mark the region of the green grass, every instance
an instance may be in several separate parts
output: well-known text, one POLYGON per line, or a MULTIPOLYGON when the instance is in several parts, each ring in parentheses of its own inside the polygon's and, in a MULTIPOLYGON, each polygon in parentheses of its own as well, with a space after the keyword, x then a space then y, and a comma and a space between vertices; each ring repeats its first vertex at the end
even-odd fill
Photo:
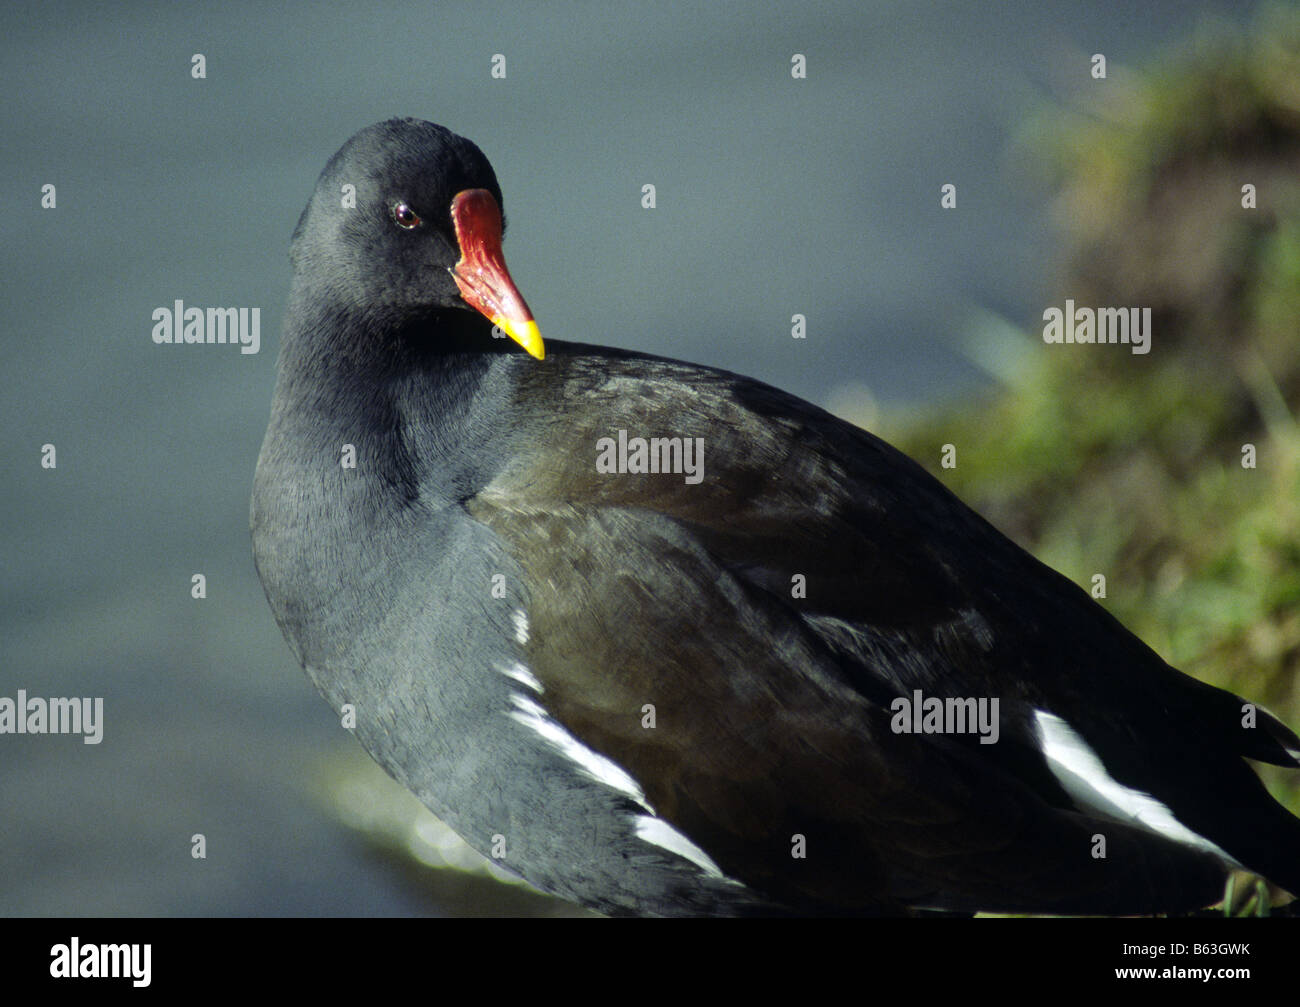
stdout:
MULTIPOLYGON (((1268 7, 1245 33, 1213 25, 1147 72, 1122 74, 1123 87, 1085 89, 1073 108, 1043 107, 1019 140, 1039 160, 1059 211, 1061 263, 1046 303, 1153 308, 1153 352, 1137 357, 1121 346, 1048 346, 1037 327, 1012 341, 1012 359, 998 363, 999 389, 975 407, 968 401, 939 412, 898 416, 879 432, 925 463, 960 496, 1036 555, 1086 588, 1095 572, 1107 577, 1106 607, 1174 666, 1267 706, 1292 726, 1300 725, 1300 273, 1300 16, 1294 8, 1268 7), (945 442, 958 448, 958 468, 942 471, 935 463, 945 442), (1241 207, 1241 184, 1257 186, 1257 209, 1241 207), (1242 446, 1255 445, 1256 468, 1242 468, 1242 446)), ((1293 811, 1300 814, 1300 772, 1260 767, 1267 786, 1293 811)))

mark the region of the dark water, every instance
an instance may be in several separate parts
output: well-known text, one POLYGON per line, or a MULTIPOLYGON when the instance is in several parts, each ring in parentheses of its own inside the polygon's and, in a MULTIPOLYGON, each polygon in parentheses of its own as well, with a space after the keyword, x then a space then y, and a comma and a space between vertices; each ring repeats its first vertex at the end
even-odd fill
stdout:
POLYGON ((250 564, 248 489, 269 406, 288 273, 286 242, 326 158, 358 127, 407 113, 441 122, 475 140, 494 162, 512 221, 506 249, 513 272, 548 337, 612 343, 726 367, 779 384, 820 403, 851 400, 863 386, 887 404, 969 393, 984 380, 960 351, 962 336, 980 310, 1019 324, 1041 311, 1045 263, 1051 260, 1046 207, 1010 138, 1024 114, 1049 97, 1117 84, 1125 61, 1137 61, 1193 28, 1200 11, 1238 5, 1144 4, 1141 13, 1110 14, 1110 4, 9 5, 1 44, 4 296, 0 304, 0 463, 6 516, 0 531, 0 695, 91 696, 104 700, 103 742, 85 746, 78 737, 0 735, 0 914, 431 914, 483 906, 481 888, 430 893, 351 832, 328 809, 337 773, 361 761, 277 634, 250 564), (151 339, 151 312, 178 299, 204 306, 260 307, 262 352, 242 355, 234 346, 158 346, 151 339), (1087 55, 1103 50, 1112 63, 1111 83, 1086 82, 1087 55), (959 185, 959 210, 941 213, 938 188, 959 185), (807 316, 809 338, 789 338, 790 315, 807 316), (790 56, 807 55, 808 79, 790 78, 790 56), (56 185, 57 208, 40 209, 41 186, 56 185), (640 206, 641 185, 657 186, 657 209, 640 206), (207 79, 190 77, 191 55, 205 55, 207 79), (42 444, 57 447, 57 469, 40 466, 42 444), (192 835, 207 837, 207 859, 190 857, 192 835), (191 576, 206 576, 207 598, 190 598, 191 576), (490 60, 506 55, 507 79, 494 80, 490 60))

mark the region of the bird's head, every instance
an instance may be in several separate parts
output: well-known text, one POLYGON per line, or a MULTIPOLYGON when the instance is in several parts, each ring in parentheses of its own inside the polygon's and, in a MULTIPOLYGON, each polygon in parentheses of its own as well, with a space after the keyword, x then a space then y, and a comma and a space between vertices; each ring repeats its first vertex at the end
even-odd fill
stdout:
POLYGON ((448 308, 478 311, 538 360, 544 356, 544 346, 531 312, 507 271, 502 250, 504 223, 501 193, 491 164, 475 144, 437 124, 403 117, 372 125, 354 135, 328 162, 295 231, 290 254, 297 282, 330 300, 355 303, 401 316, 448 308))

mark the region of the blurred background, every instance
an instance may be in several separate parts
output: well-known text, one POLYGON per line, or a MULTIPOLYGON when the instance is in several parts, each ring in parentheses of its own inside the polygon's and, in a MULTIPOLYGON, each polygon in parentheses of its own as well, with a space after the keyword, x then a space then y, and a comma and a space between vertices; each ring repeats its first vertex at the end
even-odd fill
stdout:
MULTIPOLYGON (((546 337, 628 346, 748 373, 824 405, 905 448, 1015 539, 1082 585, 1105 573, 1108 607, 1175 666, 1256 699, 1300 726, 1300 436, 1300 16, 1287 4, 1153 2, 1127 13, 1100 2, 699 4, 498 4, 10 4, 0 51, 3 139, 0 462, 6 519, 0 527, 0 696, 103 696, 104 738, 0 735, 0 915, 571 914, 577 910, 498 879, 367 760, 296 666, 269 613, 251 563, 246 503, 269 408, 288 275, 287 240, 327 158, 358 128, 398 114, 431 118, 474 140, 495 164, 510 221, 506 258, 546 337), (1042 310, 1076 303, 1153 308, 1153 352, 1042 343, 1042 310), (260 307, 262 350, 153 344, 151 312, 178 299, 197 306, 260 307), (958 446, 958 468, 938 469, 942 444, 958 446), (957 209, 940 209, 942 184, 957 185, 957 209), (640 208, 642 184, 657 186, 657 209, 640 208), (807 316, 807 339, 790 338, 794 313, 807 316), (57 446, 57 469, 40 467, 43 444, 57 446), (207 859, 190 857, 193 834, 206 836, 207 859), (207 598, 190 597, 193 574, 207 577, 207 598), (791 78, 793 55, 806 56, 807 79, 791 78), (1245 183, 1257 187, 1257 209, 1241 208, 1245 183), (56 185, 57 208, 41 208, 43 185, 56 185), (1246 442, 1257 446, 1257 468, 1239 464, 1246 442), (190 77, 194 53, 206 57, 206 79, 190 77), (1106 56, 1106 79, 1092 78, 1093 53, 1106 56), (490 76, 496 53, 506 56, 506 79, 490 76)), ((1300 792, 1277 771, 1265 779, 1297 811, 1300 792)))

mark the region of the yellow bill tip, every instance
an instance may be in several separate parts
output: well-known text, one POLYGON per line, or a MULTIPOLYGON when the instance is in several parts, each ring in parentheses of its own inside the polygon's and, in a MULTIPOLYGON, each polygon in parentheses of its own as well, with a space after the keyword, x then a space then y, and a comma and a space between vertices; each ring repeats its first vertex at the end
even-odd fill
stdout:
POLYGON ((544 359, 545 351, 539 328, 534 320, 521 321, 508 319, 500 316, 492 318, 493 324, 499 327, 512 339, 533 357, 539 360, 544 359))

